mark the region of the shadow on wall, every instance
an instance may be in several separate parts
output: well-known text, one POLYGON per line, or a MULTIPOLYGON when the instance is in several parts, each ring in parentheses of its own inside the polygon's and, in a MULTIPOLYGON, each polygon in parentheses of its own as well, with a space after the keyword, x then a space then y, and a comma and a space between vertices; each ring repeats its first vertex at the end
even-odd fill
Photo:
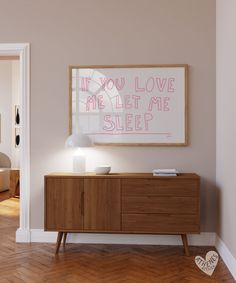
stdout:
POLYGON ((222 207, 221 203, 222 199, 222 195, 221 188, 217 186, 217 216, 216 216, 218 221, 217 222, 216 227, 216 231, 218 235, 221 235, 222 229, 222 216, 221 218, 222 212, 222 207))
POLYGON ((201 226, 201 231, 204 232, 216 232, 218 228, 218 224, 219 220, 218 221, 219 212, 218 199, 219 189, 217 188, 215 183, 206 178, 202 177, 201 176, 200 196, 200 200, 201 226))

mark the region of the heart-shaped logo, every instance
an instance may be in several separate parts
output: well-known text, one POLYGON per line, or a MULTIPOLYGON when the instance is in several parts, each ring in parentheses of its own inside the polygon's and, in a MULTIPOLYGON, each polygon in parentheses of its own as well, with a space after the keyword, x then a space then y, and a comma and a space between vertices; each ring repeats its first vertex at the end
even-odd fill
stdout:
POLYGON ((208 275, 211 276, 213 273, 217 265, 219 259, 219 255, 214 251, 209 251, 206 255, 206 259, 205 259, 200 256, 196 256, 195 258, 195 262, 196 264, 199 268, 200 269, 208 275))

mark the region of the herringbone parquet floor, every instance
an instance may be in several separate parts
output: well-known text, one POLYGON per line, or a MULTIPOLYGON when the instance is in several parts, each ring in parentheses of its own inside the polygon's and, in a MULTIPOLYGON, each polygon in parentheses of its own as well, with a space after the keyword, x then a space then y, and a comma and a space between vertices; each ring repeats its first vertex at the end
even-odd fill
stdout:
POLYGON ((221 282, 233 283, 234 281, 221 259, 212 276, 210 277, 201 272, 196 266, 194 262, 194 256, 199 255, 205 257, 206 252, 213 249, 209 247, 190 247, 191 257, 184 256, 182 247, 164 246, 141 246, 119 245, 91 245, 67 244, 65 251, 62 250, 56 257, 54 253, 55 249, 55 244, 15 244, 15 232, 18 225, 18 199, 10 199, 0 202, 0 283, 18 282, 35 283, 43 283, 41 282, 54 283, 66 282, 73 283, 156 283, 221 282))

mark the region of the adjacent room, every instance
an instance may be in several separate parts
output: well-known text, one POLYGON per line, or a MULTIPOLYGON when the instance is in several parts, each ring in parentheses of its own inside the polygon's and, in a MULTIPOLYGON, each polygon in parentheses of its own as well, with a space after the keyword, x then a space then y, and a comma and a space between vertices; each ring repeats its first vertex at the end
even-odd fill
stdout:
POLYGON ((131 0, 127 1, 103 0, 54 0, 48 1, 0 0, 0 275, 0 282, 50 282, 107 283, 236 282, 236 224, 234 220, 236 195, 234 173, 236 157, 234 147, 235 92, 234 69, 236 62, 235 18, 236 4, 235 0, 131 0))
POLYGON ((20 183, 20 157, 19 153, 20 149, 20 132, 21 128, 20 119, 20 111, 19 88, 19 77, 20 73, 19 64, 19 56, 0 56, 0 97, 1 101, 0 108, 0 146, 0 199, 3 200, 12 197, 19 197, 20 193, 19 187, 20 183))

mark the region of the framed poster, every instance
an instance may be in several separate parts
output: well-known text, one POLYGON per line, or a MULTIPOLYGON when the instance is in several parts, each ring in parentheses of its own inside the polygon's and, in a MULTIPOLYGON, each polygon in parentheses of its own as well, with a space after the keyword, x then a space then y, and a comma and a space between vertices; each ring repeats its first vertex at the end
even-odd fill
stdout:
POLYGON ((70 91, 70 133, 82 133, 89 136, 95 145, 113 145, 174 146, 187 146, 187 123, 188 109, 187 105, 188 91, 188 65, 182 64, 180 65, 135 65, 113 66, 70 66, 69 71, 70 91))

